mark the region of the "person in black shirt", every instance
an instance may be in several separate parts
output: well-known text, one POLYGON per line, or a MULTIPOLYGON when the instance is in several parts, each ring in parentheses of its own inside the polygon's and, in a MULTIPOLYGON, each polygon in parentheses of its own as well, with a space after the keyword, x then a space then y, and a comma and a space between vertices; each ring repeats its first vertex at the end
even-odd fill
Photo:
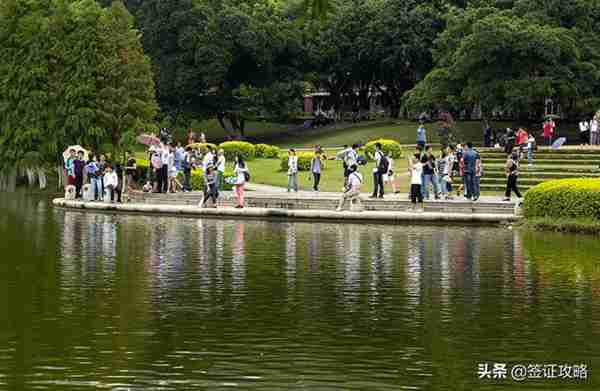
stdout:
POLYGON ((423 170, 422 187, 422 193, 424 199, 429 199, 429 185, 432 184, 435 199, 439 199, 439 189, 437 177, 436 160, 432 150, 431 146, 426 147, 426 153, 422 157, 423 170))

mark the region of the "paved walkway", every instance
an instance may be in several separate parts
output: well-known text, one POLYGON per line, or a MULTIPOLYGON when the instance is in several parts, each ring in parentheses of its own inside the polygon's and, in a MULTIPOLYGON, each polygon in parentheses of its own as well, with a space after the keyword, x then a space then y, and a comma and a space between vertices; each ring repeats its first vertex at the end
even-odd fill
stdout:
MULTIPOLYGON (((288 193, 286 188, 268 185, 252 183, 246 183, 246 189, 247 189, 260 194, 276 194, 282 198, 289 197, 297 198, 298 197, 323 198, 339 198, 341 193, 342 192, 316 192, 309 190, 301 190, 297 192, 290 192, 288 193)), ((393 193, 386 194, 384 199, 395 200, 401 200, 408 199, 408 194, 406 193, 393 194, 393 193)), ((479 201, 484 202, 503 202, 504 196, 481 196, 479 201)), ((463 202, 467 201, 463 196, 459 197, 454 196, 453 200, 439 200, 431 199, 426 202, 444 201, 445 202, 463 202)), ((372 193, 368 192, 361 193, 363 198, 367 197, 372 193)), ((516 198, 513 198, 513 202, 516 202, 516 198)))

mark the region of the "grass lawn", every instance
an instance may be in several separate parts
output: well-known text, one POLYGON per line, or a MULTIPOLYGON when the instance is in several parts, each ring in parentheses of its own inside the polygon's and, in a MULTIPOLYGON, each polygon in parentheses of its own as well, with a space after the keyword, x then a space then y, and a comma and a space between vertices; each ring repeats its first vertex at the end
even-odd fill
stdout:
MULTIPOLYGON (((326 147, 339 147, 345 144, 350 145, 354 143, 364 143, 376 139, 383 138, 396 140, 402 144, 416 144, 416 132, 418 125, 416 122, 408 121, 397 121, 396 123, 387 125, 376 125, 373 127, 368 127, 354 128, 342 130, 311 130, 297 136, 284 138, 277 142, 277 146, 288 147, 292 146, 301 148, 313 146, 317 144, 326 147)), ((460 140, 478 142, 483 141, 483 132, 481 122, 475 121, 457 122, 453 130, 455 137, 460 140)), ((439 143, 439 138, 437 134, 438 123, 430 123, 425 125, 427 133, 427 140, 431 143, 439 143)), ((508 123, 500 123, 492 123, 493 128, 505 127, 511 125, 508 123)))
MULTIPOLYGON (((287 175, 285 171, 280 171, 280 159, 256 159, 248 162, 249 167, 253 183, 263 184, 282 187, 286 187, 288 179, 287 175)), ((343 185, 343 167, 341 161, 333 160, 326 162, 321 178, 320 190, 327 192, 341 192, 343 185)), ((401 174, 402 183, 401 192, 408 192, 409 177, 405 174, 407 171, 407 161, 404 157, 394 160, 394 168, 397 174, 401 174)), ((362 192, 370 192, 373 188, 373 181, 372 170, 375 163, 371 163, 360 167, 360 171, 363 176, 364 182, 362 188, 362 192)), ((301 171, 298 175, 298 179, 300 190, 312 190, 312 176, 309 172, 301 171)), ((386 192, 391 192, 391 186, 386 185, 386 192)))

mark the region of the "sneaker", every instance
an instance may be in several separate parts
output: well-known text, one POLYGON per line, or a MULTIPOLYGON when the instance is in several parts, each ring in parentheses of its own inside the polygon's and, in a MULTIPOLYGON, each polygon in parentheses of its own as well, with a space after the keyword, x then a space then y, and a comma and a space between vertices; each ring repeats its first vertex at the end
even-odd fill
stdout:
POLYGON ((474 202, 478 201, 479 197, 474 197, 473 200, 474 202))
POLYGON ((384 198, 384 195, 381 195, 377 198, 382 199, 384 198))
POLYGON ((509 198, 504 198, 503 201, 505 202, 509 202, 512 200, 509 198))
POLYGON ((367 198, 374 199, 378 197, 376 195, 372 195, 367 198))

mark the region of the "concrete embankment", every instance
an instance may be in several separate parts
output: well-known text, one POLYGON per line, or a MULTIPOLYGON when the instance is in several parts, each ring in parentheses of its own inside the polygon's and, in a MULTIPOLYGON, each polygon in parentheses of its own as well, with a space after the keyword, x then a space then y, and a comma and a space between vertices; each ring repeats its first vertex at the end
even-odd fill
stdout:
MULTIPOLYGON (((85 211, 128 213, 151 215, 158 215, 215 218, 221 217, 232 218, 308 220, 320 221, 355 222, 378 223, 448 223, 453 222, 483 224, 497 224, 508 223, 518 220, 519 217, 507 211, 503 213, 475 213, 443 211, 426 211, 421 213, 402 210, 371 210, 338 212, 334 210, 314 209, 296 209, 253 207, 238 209, 229 206, 225 206, 214 209, 210 208, 201 208, 195 205, 140 202, 132 202, 120 204, 112 203, 75 201, 59 198, 52 201, 56 207, 85 211)), ((293 201, 287 199, 288 205, 293 201)))

